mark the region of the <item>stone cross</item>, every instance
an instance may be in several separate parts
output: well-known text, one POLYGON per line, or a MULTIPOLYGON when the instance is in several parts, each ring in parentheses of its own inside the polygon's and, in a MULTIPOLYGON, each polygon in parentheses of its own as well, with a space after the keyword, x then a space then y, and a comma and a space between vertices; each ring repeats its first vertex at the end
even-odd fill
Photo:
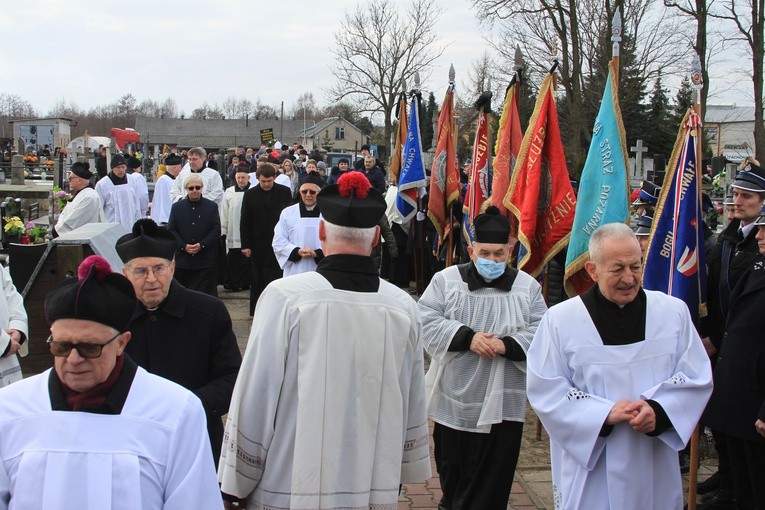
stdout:
POLYGON ((647 152, 648 148, 643 145, 643 139, 638 139, 635 146, 631 147, 630 150, 631 152, 635 153, 635 177, 641 179, 641 180, 645 178, 643 167, 643 153, 647 152))

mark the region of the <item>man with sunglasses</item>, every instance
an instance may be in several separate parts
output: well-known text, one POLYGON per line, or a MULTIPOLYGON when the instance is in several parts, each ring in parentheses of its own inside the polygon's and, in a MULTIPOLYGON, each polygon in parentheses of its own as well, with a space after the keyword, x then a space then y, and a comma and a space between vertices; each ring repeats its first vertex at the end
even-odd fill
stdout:
POLYGON ((132 335, 127 329, 137 303, 131 283, 124 276, 112 272, 108 262, 99 256, 90 256, 79 266, 78 277, 67 279, 51 291, 45 299, 45 313, 51 333, 48 343, 55 360, 53 368, 0 390, 0 463, 0 508, 105 508, 118 509, 223 508, 205 427, 205 414, 198 398, 180 386, 139 368, 124 351, 132 335))
POLYGON ((174 258, 176 243, 174 236, 150 219, 136 221, 132 231, 118 239, 115 247, 124 264, 122 272, 133 285, 139 304, 127 328, 132 335, 126 351, 137 364, 148 371, 177 383, 193 392, 201 401, 207 417, 207 426, 214 459, 217 464, 223 437, 222 415, 226 413, 242 359, 233 330, 230 316, 223 302, 205 294, 187 289, 173 279, 175 268, 174 258))
POLYGON ((168 222, 168 230, 177 238, 176 265, 175 278, 186 288, 199 291, 217 297, 216 252, 220 235, 220 218, 217 205, 211 200, 203 197, 204 186, 202 177, 193 173, 186 176, 183 186, 187 196, 172 206, 168 222))
POLYGON ((73 198, 61 213, 54 228, 54 237, 63 234, 90 223, 104 222, 103 204, 99 195, 90 183, 92 176, 89 163, 76 162, 72 166, 68 177, 70 190, 73 194, 73 198))
POLYGON ((172 202, 177 202, 186 196, 187 192, 183 184, 185 179, 190 175, 198 175, 202 179, 204 186, 204 197, 215 202, 219 207, 222 201, 224 192, 223 182, 220 173, 216 170, 206 166, 207 160, 207 154, 204 148, 199 147, 188 150, 188 161, 181 170, 171 190, 171 196, 172 202))
POLYGON ((287 276, 315 270, 319 261, 323 258, 318 232, 320 211, 317 205, 317 195, 322 190, 323 179, 316 173, 311 172, 300 178, 299 196, 300 202, 282 210, 279 220, 275 227, 272 244, 275 255, 283 272, 283 276, 287 276))

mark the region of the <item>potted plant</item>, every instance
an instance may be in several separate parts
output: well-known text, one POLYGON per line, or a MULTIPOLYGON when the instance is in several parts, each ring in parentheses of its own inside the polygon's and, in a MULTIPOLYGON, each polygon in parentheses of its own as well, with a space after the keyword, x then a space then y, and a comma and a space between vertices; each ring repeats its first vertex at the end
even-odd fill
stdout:
POLYGON ((18 216, 13 216, 4 218, 5 222, 4 230, 8 237, 9 242, 19 242, 21 236, 26 233, 26 230, 24 224, 18 216))
POLYGON ((37 225, 31 222, 27 224, 27 234, 29 235, 30 239, 33 244, 39 244, 45 242, 45 237, 48 233, 48 229, 42 225, 37 225))

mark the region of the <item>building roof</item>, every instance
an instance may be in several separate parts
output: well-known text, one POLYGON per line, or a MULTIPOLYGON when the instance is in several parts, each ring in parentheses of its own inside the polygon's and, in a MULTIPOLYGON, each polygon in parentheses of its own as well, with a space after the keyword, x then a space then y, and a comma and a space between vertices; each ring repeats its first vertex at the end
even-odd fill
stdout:
POLYGON ((707 109, 704 116, 705 123, 724 123, 747 122, 754 122, 754 117, 755 111, 753 106, 719 105, 707 105, 707 109))
POLYGON ((73 119, 64 117, 42 117, 38 118, 32 118, 14 119, 7 121, 12 124, 15 123, 21 123, 39 121, 57 120, 71 123, 73 119))
POLYGON ((239 145, 260 146, 260 132, 264 129, 272 129, 274 138, 286 144, 303 141, 304 120, 293 120, 213 119, 191 119, 138 117, 136 121, 136 129, 141 135, 141 141, 153 144, 166 144, 184 147, 202 146, 208 148, 220 147, 225 148, 239 145))

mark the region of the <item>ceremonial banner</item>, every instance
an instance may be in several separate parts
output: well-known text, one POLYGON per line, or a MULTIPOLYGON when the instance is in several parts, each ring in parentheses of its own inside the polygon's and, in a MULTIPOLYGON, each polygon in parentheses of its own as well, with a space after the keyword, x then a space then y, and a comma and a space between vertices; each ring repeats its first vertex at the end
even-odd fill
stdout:
POLYGON ((389 167, 389 174, 391 182, 398 184, 399 176, 403 161, 403 153, 407 138, 408 127, 407 123, 406 104, 406 95, 402 93, 399 99, 398 129, 394 148, 391 154, 391 159, 389 167))
POLYGON ((643 286, 650 290, 658 290, 679 298, 686 303, 696 325, 700 316, 706 315, 706 268, 703 238, 701 198, 701 172, 698 159, 701 133, 701 122, 699 116, 690 108, 683 120, 667 170, 657 204, 644 267, 643 286))
POLYGON ((423 159, 418 118, 417 96, 413 94, 410 110, 410 117, 400 174, 398 180, 398 195, 396 199, 396 207, 405 221, 411 220, 417 211, 419 190, 427 184, 423 159))
POLYGON ((629 217, 629 180, 627 170, 626 138, 618 99, 616 64, 613 60, 609 65, 609 72, 599 112, 594 124, 592 139, 581 177, 575 215, 566 260, 564 285, 569 297, 583 293, 594 284, 583 267, 589 259, 588 244, 593 231, 601 225, 616 222, 625 223, 629 217))
POLYGON ((476 134, 474 143, 468 184, 463 211, 463 231, 469 244, 474 238, 473 220, 480 213, 481 205, 491 196, 492 179, 489 154, 488 123, 488 115, 482 107, 478 114, 476 134))
POLYGON ((542 85, 529 126, 525 134, 505 199, 504 204, 518 220, 517 236, 525 251, 519 258, 518 267, 535 277, 539 275, 548 261, 567 245, 570 234, 576 201, 568 174, 560 133, 553 90, 553 74, 549 72, 542 85))
POLYGON ((499 122, 493 165, 491 204, 499 208, 504 216, 511 216, 504 204, 504 199, 509 187, 512 171, 515 167, 523 136, 521 129, 519 113, 520 83, 517 72, 513 77, 507 89, 502 113, 499 122))
POLYGON ((454 97, 453 86, 450 86, 447 90, 440 112, 437 129, 437 142, 433 164, 431 172, 428 207, 428 215, 436 229, 442 242, 451 233, 451 207, 453 202, 459 198, 460 190, 460 180, 456 157, 455 140, 456 131, 454 121, 454 97))

